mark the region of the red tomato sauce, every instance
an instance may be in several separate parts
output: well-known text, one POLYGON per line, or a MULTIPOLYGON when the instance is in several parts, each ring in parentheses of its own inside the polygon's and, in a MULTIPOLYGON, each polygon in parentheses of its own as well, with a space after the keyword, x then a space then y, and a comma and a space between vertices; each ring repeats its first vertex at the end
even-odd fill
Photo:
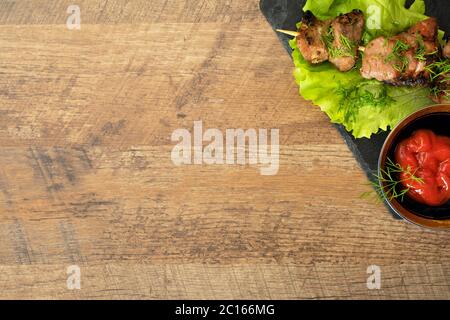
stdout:
POLYGON ((408 196, 421 203, 431 206, 441 206, 450 200, 450 137, 436 135, 431 130, 417 130, 411 137, 404 140, 398 145, 395 153, 396 163, 400 164, 405 172, 400 174, 400 178, 405 188, 409 188, 408 196), (420 181, 411 178, 411 174, 415 177, 420 178, 420 181))

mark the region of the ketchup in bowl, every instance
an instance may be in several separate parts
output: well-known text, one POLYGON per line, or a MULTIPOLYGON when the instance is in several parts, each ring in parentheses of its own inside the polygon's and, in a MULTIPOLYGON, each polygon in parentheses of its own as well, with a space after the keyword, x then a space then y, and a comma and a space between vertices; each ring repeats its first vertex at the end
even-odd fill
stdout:
POLYGON ((405 139, 399 143, 395 151, 395 160, 405 170, 400 174, 400 178, 405 188, 409 189, 408 195, 413 199, 421 203, 431 206, 442 206, 450 200, 450 137, 437 135, 433 131, 421 129, 414 132, 410 137, 405 139), (412 179, 411 174, 413 174, 417 179, 412 179))

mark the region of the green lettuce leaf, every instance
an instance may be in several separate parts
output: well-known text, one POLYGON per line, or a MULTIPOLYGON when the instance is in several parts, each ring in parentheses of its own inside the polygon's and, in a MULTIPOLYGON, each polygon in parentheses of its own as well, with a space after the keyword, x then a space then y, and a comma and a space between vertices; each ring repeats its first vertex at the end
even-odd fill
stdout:
MULTIPOLYGON (((412 113, 422 108, 434 104, 429 98, 430 90, 425 88, 393 87, 374 80, 367 80, 362 77, 357 69, 344 73, 339 71, 328 62, 320 65, 311 65, 302 56, 297 46, 296 40, 294 38, 290 43, 293 50, 293 58, 295 66, 294 76, 300 88, 300 93, 305 99, 310 100, 329 116, 332 122, 341 124, 357 138, 370 137, 381 130, 387 130, 412 113)), ((308 0, 303 10, 309 10, 322 19, 331 18, 343 13, 347 13, 355 9, 360 9, 365 13, 366 23, 364 41, 368 41, 380 35, 390 36, 405 30, 416 23, 427 18, 424 14, 425 10, 424 0, 417 0, 409 9, 405 8, 405 0, 308 0)))
POLYGON ((426 10, 425 3, 424 1, 416 1, 411 5, 410 10, 424 15, 426 10))

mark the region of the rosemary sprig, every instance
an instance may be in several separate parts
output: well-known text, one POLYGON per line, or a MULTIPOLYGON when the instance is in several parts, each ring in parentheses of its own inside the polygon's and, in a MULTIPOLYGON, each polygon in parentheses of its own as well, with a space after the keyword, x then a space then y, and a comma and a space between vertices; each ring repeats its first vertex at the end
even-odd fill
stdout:
POLYGON ((381 169, 379 174, 374 174, 374 180, 372 180, 370 184, 374 189, 373 191, 362 193, 361 198, 374 198, 380 201, 385 197, 390 201, 398 199, 403 203, 405 195, 410 191, 410 188, 405 188, 403 184, 405 182, 411 181, 422 184, 425 183, 423 179, 416 176, 416 172, 409 166, 405 169, 399 164, 394 162, 389 158, 387 158, 385 169, 381 169), (407 178, 398 180, 398 176, 403 173, 407 178))

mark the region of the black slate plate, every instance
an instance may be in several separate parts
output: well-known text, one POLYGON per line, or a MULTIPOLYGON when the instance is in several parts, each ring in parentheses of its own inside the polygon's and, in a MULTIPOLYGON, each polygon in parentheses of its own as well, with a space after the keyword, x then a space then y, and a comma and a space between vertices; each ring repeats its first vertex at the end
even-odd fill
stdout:
MULTIPOLYGON (((389 132, 383 132, 372 136, 371 139, 364 138, 360 139, 356 139, 340 125, 335 125, 359 163, 369 178, 373 178, 372 174, 377 172, 378 157, 384 142, 389 132)), ((279 29, 296 30, 296 24, 302 19, 302 9, 307 0, 260 0, 260 9, 274 30, 279 29)), ((450 32, 450 9, 449 0, 425 0, 427 9, 427 15, 437 17, 439 21, 440 28, 448 33, 450 32)), ((290 55, 292 51, 288 42, 291 37, 278 33, 276 34, 290 55)), ((405 2, 408 7, 413 1, 409 0, 405 2)), ((391 211, 395 218, 400 219, 396 214, 391 211)))

